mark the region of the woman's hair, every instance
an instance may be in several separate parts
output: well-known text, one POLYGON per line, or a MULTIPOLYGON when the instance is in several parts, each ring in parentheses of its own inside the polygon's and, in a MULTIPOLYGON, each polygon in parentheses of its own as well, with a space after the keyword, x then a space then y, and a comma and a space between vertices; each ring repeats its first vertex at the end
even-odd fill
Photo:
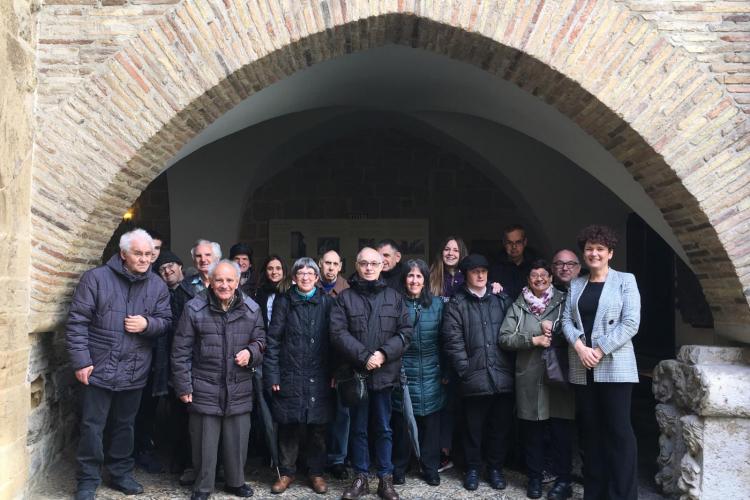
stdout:
POLYGON ((543 269, 548 272, 551 278, 553 276, 552 269, 550 265, 546 260, 542 259, 537 259, 531 263, 530 267, 526 277, 528 279, 532 271, 539 269, 543 269))
POLYGON ((424 277, 424 286, 420 294, 416 300, 424 307, 430 307, 432 303, 432 299, 433 295, 430 291, 430 278, 427 263, 421 259, 411 259, 407 261, 402 274, 402 283, 404 284, 404 288, 406 291, 406 280, 408 275, 412 269, 417 268, 424 277))
POLYGON ((582 229, 577 236, 577 243, 581 251, 584 250, 586 243, 601 244, 610 250, 614 250, 618 242, 618 237, 616 232, 610 227, 602 225, 589 225, 582 229))
POLYGON ((289 289, 289 274, 285 263, 281 257, 275 254, 270 254, 263 262, 259 274, 258 283, 258 288, 261 289, 273 290, 277 292, 282 293, 289 289), (278 284, 274 284, 268 280, 266 269, 269 263, 277 259, 281 263, 283 275, 281 280, 278 284))
POLYGON ((438 250, 430 270, 429 276, 431 285, 430 289, 432 296, 442 296, 443 292, 443 286, 445 274, 445 265, 443 261, 443 250, 450 241, 456 241, 459 249, 459 261, 468 255, 468 251, 464 242, 460 237, 452 236, 447 236, 442 242, 438 250))
POLYGON ((295 276, 297 272, 301 269, 306 268, 312 269, 317 277, 321 276, 319 268, 317 264, 314 260, 309 257, 301 257, 294 262, 290 275, 290 277, 295 276))

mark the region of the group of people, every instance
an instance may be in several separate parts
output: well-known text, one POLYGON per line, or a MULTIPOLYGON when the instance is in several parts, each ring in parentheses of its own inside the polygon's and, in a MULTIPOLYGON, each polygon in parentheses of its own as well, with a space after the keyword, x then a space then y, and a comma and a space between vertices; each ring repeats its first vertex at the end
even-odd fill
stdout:
POLYGON ((482 255, 470 254, 460 237, 446 237, 431 267, 421 259, 403 261, 397 243, 389 239, 358 251, 352 276, 341 277, 342 260, 334 249, 316 259, 301 257, 288 269, 281 256, 270 254, 256 271, 251 248, 238 242, 223 261, 219 244, 199 239, 191 250, 195 274, 184 277, 182 260, 163 246, 161 237, 138 228, 121 236, 120 251, 104 265, 84 273, 74 295, 66 331, 68 349, 77 380, 83 385, 76 500, 93 499, 105 466, 111 487, 130 495, 144 492, 132 474, 135 461, 154 472, 162 469, 153 451, 157 401, 168 396, 172 453, 183 472, 179 482, 193 485, 192 500, 206 499, 214 491, 217 473, 223 475, 225 492, 244 498, 254 494, 243 475, 249 446, 261 445, 249 437, 258 401, 267 402, 274 421, 279 473, 271 493, 284 493, 302 473, 315 493, 327 493, 326 472, 341 479, 354 475, 340 498, 355 499, 370 493, 370 457, 374 457, 378 496, 387 500, 400 498, 394 485, 404 484, 415 449, 422 478, 431 487, 440 484, 440 471, 452 466, 454 434, 463 453, 465 489, 477 490, 482 473, 492 489, 506 488, 503 467, 518 425, 528 478, 527 497, 543 497, 543 470, 557 477, 546 498, 556 500, 571 498, 573 420, 579 418, 584 460, 584 499, 589 500, 637 499, 636 442, 630 420, 631 391, 638 378, 631 338, 638 332, 641 299, 633 275, 609 267, 618 238, 610 227, 594 225, 582 229, 577 240, 587 271, 584 276, 577 252, 565 248, 556 252, 550 261, 529 258, 524 227, 513 225, 503 231, 504 258, 494 266, 482 255), (567 382, 550 378, 549 354, 564 353, 554 360, 565 367, 567 382))

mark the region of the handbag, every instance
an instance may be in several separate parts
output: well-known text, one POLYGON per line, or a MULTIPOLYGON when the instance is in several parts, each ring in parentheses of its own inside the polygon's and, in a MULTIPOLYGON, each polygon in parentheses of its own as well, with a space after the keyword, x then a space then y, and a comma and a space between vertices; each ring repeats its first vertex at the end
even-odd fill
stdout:
MULTIPOLYGON (((368 396, 367 383, 368 374, 360 372, 349 365, 345 365, 337 370, 336 377, 336 389, 342 406, 349 408, 358 406, 367 400, 368 396)), ((380 293, 376 297, 374 304, 372 306, 368 320, 368 333, 373 332, 376 327, 379 320, 379 313, 383 300, 384 293, 380 293)))
MULTIPOLYGON (((551 345, 543 350, 542 355, 542 359, 544 363, 544 380, 548 385, 564 387, 568 385, 568 370, 569 368, 567 343, 566 342, 561 345, 551 345)), ((560 319, 560 315, 562 310, 562 305, 558 313, 558 317, 553 324, 553 333, 560 319)))

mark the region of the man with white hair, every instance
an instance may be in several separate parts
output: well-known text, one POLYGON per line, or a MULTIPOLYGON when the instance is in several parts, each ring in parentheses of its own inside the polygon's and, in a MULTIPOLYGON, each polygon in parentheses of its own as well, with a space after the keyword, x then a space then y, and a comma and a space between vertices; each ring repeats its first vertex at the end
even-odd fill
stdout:
POLYGON ((204 239, 198 239, 191 249, 191 256, 197 273, 186 278, 186 281, 196 294, 206 289, 209 285, 209 273, 215 263, 221 260, 222 254, 220 245, 216 242, 212 242, 204 239))
POLYGON ((66 328, 67 349, 76 378, 82 385, 82 414, 77 459, 79 467, 76 500, 93 500, 101 479, 101 466, 105 465, 109 472, 111 487, 129 495, 142 493, 143 487, 132 478, 133 465, 134 423, 143 388, 146 384, 151 365, 153 340, 164 333, 171 325, 170 297, 167 287, 157 274, 149 272, 154 246, 151 236, 140 228, 121 235, 120 251, 104 265, 84 273, 74 293, 66 328), (104 450, 104 441, 109 446, 104 450))

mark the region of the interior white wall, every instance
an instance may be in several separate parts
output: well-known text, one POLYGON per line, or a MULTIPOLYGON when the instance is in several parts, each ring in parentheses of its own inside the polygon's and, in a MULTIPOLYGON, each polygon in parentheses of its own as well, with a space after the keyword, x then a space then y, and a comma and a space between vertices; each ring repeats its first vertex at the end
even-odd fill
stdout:
MULTIPOLYGON (((508 82, 493 76, 476 67, 425 51, 401 46, 391 45, 345 56, 319 64, 291 76, 253 95, 228 112, 187 144, 169 164, 174 164, 200 148, 227 135, 256 124, 304 110, 321 109, 336 109, 340 107, 391 110, 422 117, 432 116, 467 115, 506 126, 533 138, 559 152, 590 174, 635 211, 686 261, 684 251, 658 209, 642 188, 610 154, 572 122, 552 107, 508 82)), ((205 185, 199 181, 192 193, 198 197, 169 197, 180 203, 201 198, 199 191, 205 191, 205 185)), ((180 181, 170 171, 170 189, 180 181)), ((230 231, 212 229, 231 241, 230 231)), ((206 157, 204 162, 212 172, 217 166, 206 157)), ((441 120, 441 126, 450 129, 460 127, 441 120)), ((248 144, 248 155, 254 151, 255 145, 248 144)), ((180 234, 173 221, 172 234, 180 234)), ((234 186, 227 193, 234 193, 238 187, 234 186)), ((173 214, 180 206, 173 205, 173 214)), ((280 138, 268 137, 273 142, 280 138)))

